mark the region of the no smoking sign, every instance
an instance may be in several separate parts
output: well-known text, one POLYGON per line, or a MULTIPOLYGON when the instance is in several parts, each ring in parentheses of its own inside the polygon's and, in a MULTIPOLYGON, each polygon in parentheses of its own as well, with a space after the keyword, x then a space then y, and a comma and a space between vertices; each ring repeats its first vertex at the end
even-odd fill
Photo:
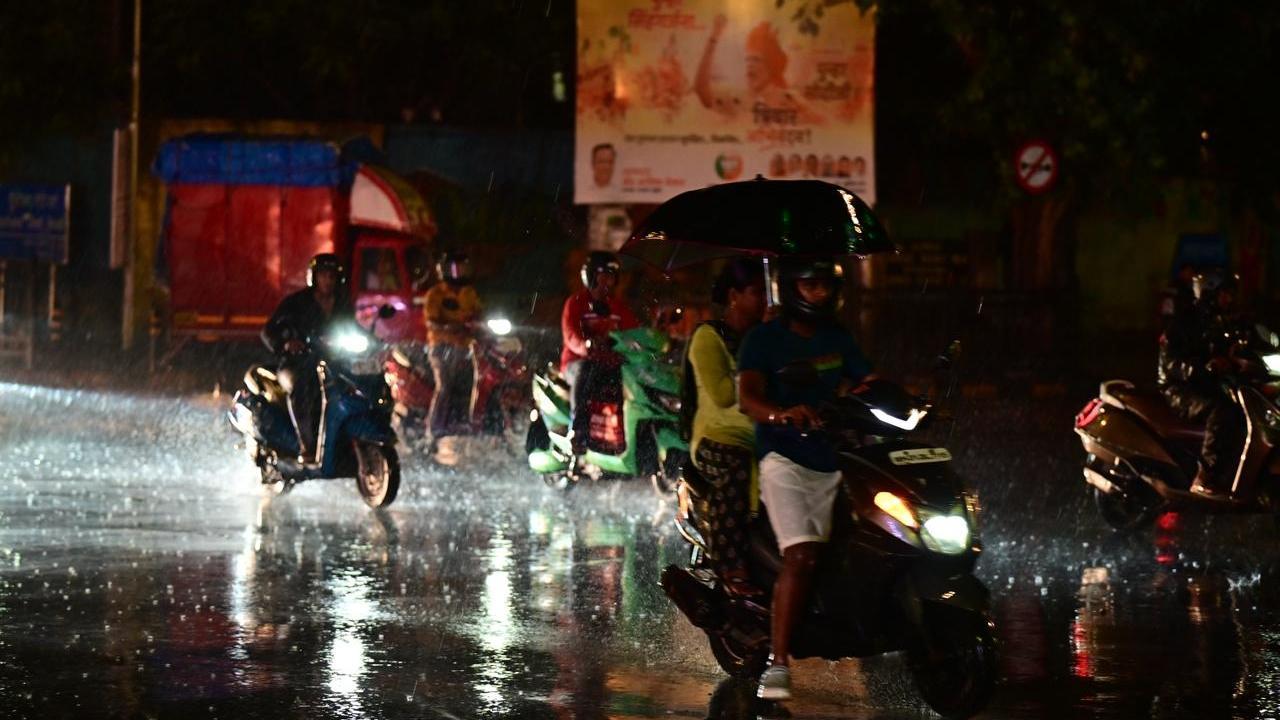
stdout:
POLYGON ((1018 185, 1029 194, 1040 194, 1050 189, 1058 178, 1059 162, 1057 155, 1047 142, 1040 140, 1033 140, 1022 145, 1015 154, 1015 175, 1018 185))

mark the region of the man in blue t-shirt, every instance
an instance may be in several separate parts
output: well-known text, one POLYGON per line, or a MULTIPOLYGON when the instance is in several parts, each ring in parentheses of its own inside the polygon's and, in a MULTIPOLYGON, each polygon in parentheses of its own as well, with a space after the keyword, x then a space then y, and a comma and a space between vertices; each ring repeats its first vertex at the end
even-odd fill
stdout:
POLYGON ((741 410, 757 422, 760 492, 783 556, 783 567, 773 590, 771 634, 773 651, 770 665, 761 676, 758 697, 781 701, 790 698, 789 648, 792 631, 806 603, 820 544, 828 540, 832 523, 832 508, 840 480, 836 452, 824 434, 810 431, 822 424, 816 408, 867 378, 872 369, 851 334, 835 320, 840 303, 841 275, 839 266, 830 260, 781 259, 778 288, 782 316, 759 326, 744 338, 739 354, 739 394, 741 410), (784 380, 778 371, 795 365, 804 368, 784 380))

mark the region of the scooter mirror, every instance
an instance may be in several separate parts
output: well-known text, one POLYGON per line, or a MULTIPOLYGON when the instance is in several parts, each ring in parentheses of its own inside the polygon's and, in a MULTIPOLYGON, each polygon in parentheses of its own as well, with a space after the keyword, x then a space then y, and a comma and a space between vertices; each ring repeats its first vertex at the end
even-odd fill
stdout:
POLYGON ((943 352, 935 358, 935 369, 941 371, 950 370, 961 350, 961 345, 959 339, 951 341, 943 352))

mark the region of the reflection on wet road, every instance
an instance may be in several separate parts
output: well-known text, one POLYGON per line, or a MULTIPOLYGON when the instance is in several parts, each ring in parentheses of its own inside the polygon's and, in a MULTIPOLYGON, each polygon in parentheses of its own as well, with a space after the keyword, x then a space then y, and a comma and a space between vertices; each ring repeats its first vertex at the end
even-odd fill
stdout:
MULTIPOLYGON (((369 512, 346 482, 313 483, 284 498, 265 498, 212 400, 148 398, 0 385, 0 701, 8 717, 745 718, 780 714, 752 702, 750 685, 725 681, 699 633, 677 615, 656 585, 660 568, 685 556, 665 508, 642 484, 583 487, 566 498, 552 493, 501 451, 474 452, 478 467, 459 472, 425 469, 409 457, 402 499, 389 511, 369 512)), ((1074 441, 1062 428, 1074 402, 1038 401, 1034 415, 1012 401, 987 401, 964 409, 970 419, 950 444, 984 501, 987 551, 978 569, 993 591, 1006 678, 985 718, 1280 717, 1280 599, 1275 578, 1278 532, 1269 520, 1162 517, 1153 533, 1114 539, 1083 500, 1074 441)), ((861 663, 802 661, 791 715, 812 718, 927 717, 894 656, 861 663)))

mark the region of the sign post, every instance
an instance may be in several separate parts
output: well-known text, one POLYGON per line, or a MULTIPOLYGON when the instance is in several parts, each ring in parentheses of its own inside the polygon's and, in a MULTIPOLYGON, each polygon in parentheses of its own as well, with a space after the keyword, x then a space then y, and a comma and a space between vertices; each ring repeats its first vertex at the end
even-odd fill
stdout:
POLYGON ((0 185, 0 357, 21 357, 29 369, 33 365, 35 324, 34 288, 36 281, 36 262, 50 264, 49 293, 47 308, 51 339, 56 341, 60 334, 60 320, 56 300, 56 267, 69 261, 70 186, 24 185, 0 185), (10 333, 4 316, 7 266, 10 259, 30 265, 31 273, 26 285, 26 311, 29 317, 24 329, 10 333))

